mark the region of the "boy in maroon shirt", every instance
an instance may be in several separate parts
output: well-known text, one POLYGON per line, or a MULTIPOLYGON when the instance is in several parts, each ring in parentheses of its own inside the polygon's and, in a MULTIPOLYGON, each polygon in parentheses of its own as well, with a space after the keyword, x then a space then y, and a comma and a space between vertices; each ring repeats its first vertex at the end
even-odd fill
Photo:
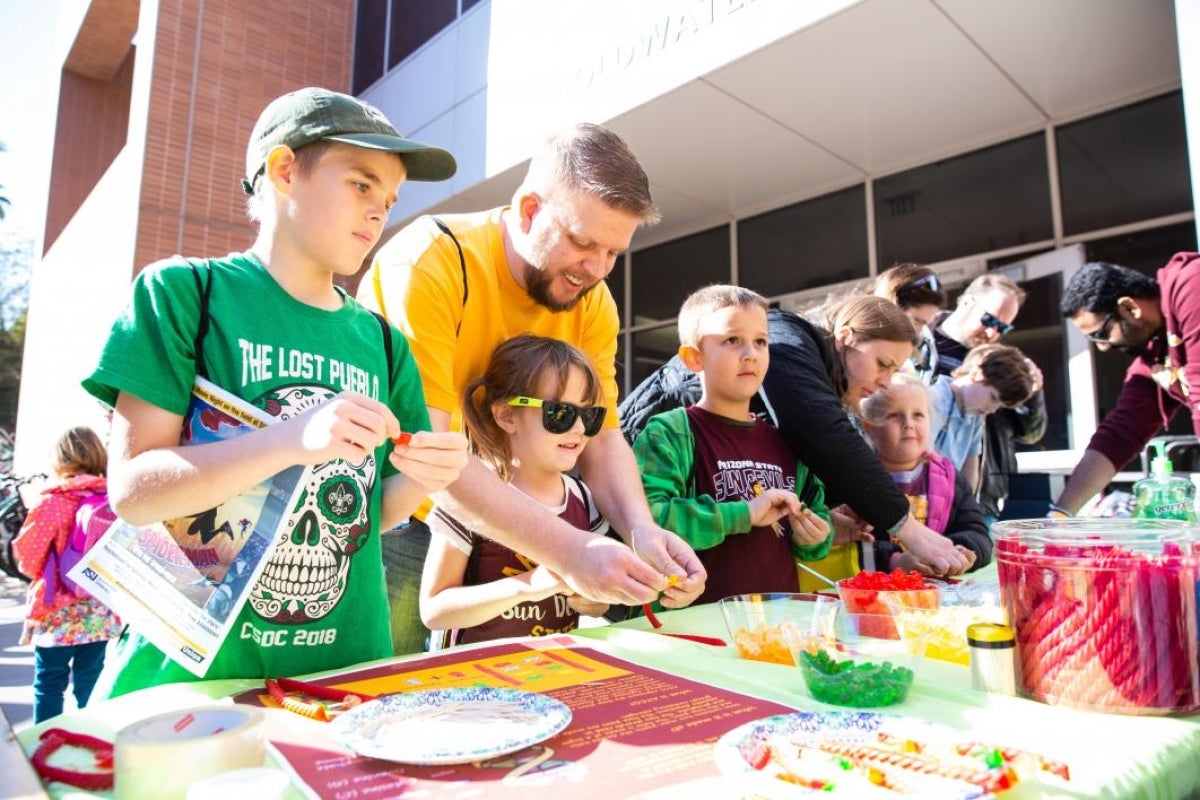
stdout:
POLYGON ((701 378, 702 397, 695 406, 673 409, 652 418, 633 446, 655 522, 679 535, 692 546, 708 572, 708 582, 698 602, 711 602, 730 595, 751 592, 795 592, 799 589, 795 558, 818 559, 828 552, 832 539, 822 483, 798 462, 775 426, 750 414, 750 400, 760 389, 768 364, 767 302, 755 292, 736 286, 712 285, 693 293, 683 304, 678 319, 681 361, 701 378))

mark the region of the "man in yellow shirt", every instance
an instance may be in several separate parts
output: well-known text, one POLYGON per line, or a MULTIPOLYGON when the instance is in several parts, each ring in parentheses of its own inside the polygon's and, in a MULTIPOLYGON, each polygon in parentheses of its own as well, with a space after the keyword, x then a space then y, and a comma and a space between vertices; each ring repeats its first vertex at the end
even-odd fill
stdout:
MULTIPOLYGON (((466 384, 483 373, 496 345, 524 331, 568 341, 590 356, 602 381, 608 414, 604 428, 589 444, 578 464, 604 517, 630 547, 577 530, 509 487, 474 457, 440 502, 451 506, 460 520, 478 519, 500 543, 554 570, 581 596, 610 603, 638 605, 662 596, 663 606, 684 606, 701 594, 706 574, 694 552, 681 538, 653 523, 633 454, 620 432, 616 408, 615 357, 619 324, 616 305, 604 280, 640 225, 658 222, 646 175, 625 142, 603 127, 583 123, 551 138, 534 157, 509 206, 477 213, 420 218, 399 232, 381 249, 360 285, 358 300, 383 314, 407 335, 419 368, 433 430, 461 430, 461 394, 466 384), (668 575, 679 581, 668 587, 668 575)), ((423 522, 416 518, 398 535, 384 537, 394 644, 397 654, 421 650, 425 635, 416 609, 420 575, 429 533, 423 522)))

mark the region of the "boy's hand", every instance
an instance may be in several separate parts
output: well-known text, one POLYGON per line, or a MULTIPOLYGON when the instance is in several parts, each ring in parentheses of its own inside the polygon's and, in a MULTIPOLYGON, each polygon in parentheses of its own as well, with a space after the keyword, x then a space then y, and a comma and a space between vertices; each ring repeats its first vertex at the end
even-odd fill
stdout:
POLYGON ((380 402, 353 392, 342 392, 310 410, 278 426, 280 435, 295 436, 293 443, 299 449, 294 463, 305 465, 323 464, 338 459, 359 463, 388 438, 391 432, 399 433, 399 423, 389 408, 380 402))
POLYGON ((803 507, 799 499, 794 492, 782 489, 775 488, 764 491, 748 502, 751 520, 751 524, 756 528, 773 524, 785 516, 789 517, 799 515, 803 507))
POLYGON ((809 508, 801 504, 801 513, 789 515, 789 521, 792 533, 792 540, 798 545, 804 546, 817 544, 824 541, 829 532, 829 525, 809 508))
POLYGON ((426 432, 413 433, 406 443, 396 445, 390 457, 391 463, 403 474, 430 493, 441 491, 456 480, 467 463, 469 454, 467 438, 462 434, 455 432, 426 432))

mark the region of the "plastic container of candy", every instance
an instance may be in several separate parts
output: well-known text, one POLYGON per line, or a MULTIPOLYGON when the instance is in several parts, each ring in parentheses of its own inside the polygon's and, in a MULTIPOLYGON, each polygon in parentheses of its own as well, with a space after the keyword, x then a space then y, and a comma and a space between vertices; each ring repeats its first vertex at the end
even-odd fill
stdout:
POLYGON ((792 666, 796 665, 796 654, 809 638, 831 636, 833 621, 841 605, 839 600, 830 596, 804 593, 749 593, 720 599, 719 605, 733 644, 742 658, 792 666))
POLYGON ((898 639, 899 634, 891 616, 894 608, 927 609, 937 609, 940 604, 940 590, 936 585, 927 581, 919 573, 894 570, 890 573, 880 572, 861 572, 852 577, 837 582, 838 592, 846 613, 871 617, 868 621, 873 627, 867 631, 872 637, 898 639))
POLYGON ((1173 520, 1078 518, 1005 521, 993 526, 1001 594, 1016 636, 1017 690, 1033 699, 1105 712, 1128 714, 1185 714, 1200 711, 1200 678, 1197 655, 1197 595, 1199 525, 1173 520))
POLYGON ((892 618, 875 615, 849 614, 843 612, 835 618, 834 635, 822 641, 810 640, 798 654, 798 664, 806 687, 813 698, 828 704, 859 708, 873 708, 893 705, 904 702, 921 667, 929 634, 913 634, 902 640, 891 638, 878 638, 872 634, 892 618))

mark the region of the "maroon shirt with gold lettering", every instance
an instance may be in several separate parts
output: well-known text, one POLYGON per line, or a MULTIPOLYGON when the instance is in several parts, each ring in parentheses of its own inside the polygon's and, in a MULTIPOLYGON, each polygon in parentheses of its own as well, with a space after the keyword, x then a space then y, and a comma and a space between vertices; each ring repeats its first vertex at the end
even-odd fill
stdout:
MULTIPOLYGON (((691 406, 686 411, 694 438, 693 496, 709 495, 719 502, 754 499, 756 485, 762 489, 781 488, 794 492, 796 483, 796 459, 776 428, 761 420, 740 422, 691 406)), ((709 574, 705 588, 697 603, 713 602, 729 595, 754 592, 799 592, 799 584, 789 529, 783 520, 785 535, 778 535, 769 527, 754 527, 747 533, 730 535, 714 547, 696 552, 709 574)))
MULTIPOLYGON (((559 594, 534 602, 522 602, 500 615, 480 625, 445 632, 443 647, 515 636, 540 636, 571 631, 578 627, 579 614, 570 608, 564 595, 559 594)), ((427 521, 433 534, 445 536, 453 546, 470 557, 463 580, 463 586, 479 585, 530 571, 537 566, 536 562, 468 528, 441 508, 435 506, 427 521)), ((565 502, 557 507, 543 506, 575 527, 601 535, 607 532, 608 524, 596 508, 589 489, 580 479, 564 475, 565 502)))

